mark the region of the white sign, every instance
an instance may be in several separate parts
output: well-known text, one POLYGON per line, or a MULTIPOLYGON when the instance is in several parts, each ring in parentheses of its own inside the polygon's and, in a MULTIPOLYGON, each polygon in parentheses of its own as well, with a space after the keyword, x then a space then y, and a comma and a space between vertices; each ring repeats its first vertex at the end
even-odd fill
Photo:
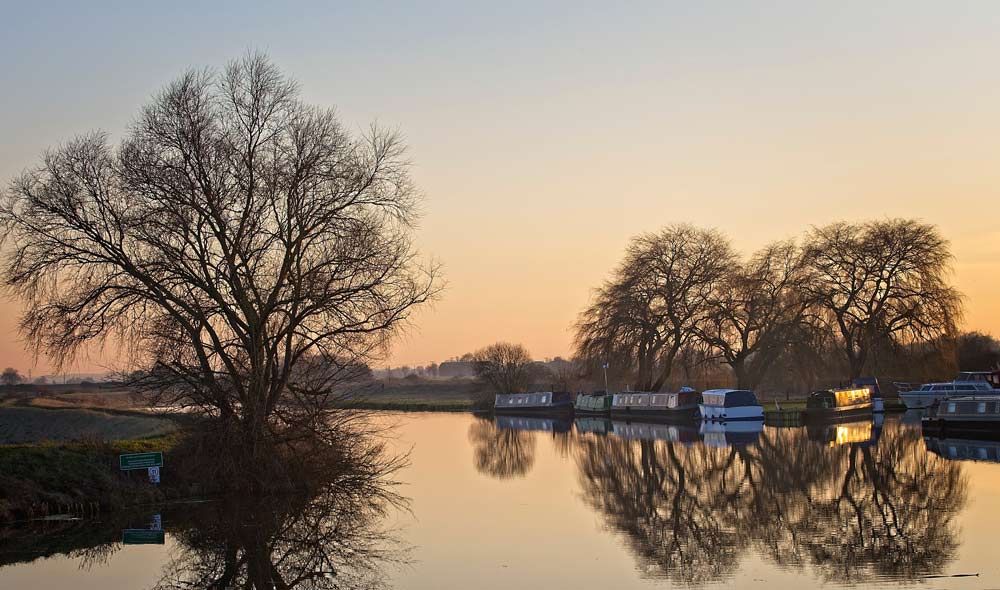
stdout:
POLYGON ((159 531, 162 530, 162 519, 160 514, 153 515, 150 528, 153 530, 159 531))
POLYGON ((149 467, 148 470, 149 479, 150 483, 156 484, 160 484, 160 467, 149 467))

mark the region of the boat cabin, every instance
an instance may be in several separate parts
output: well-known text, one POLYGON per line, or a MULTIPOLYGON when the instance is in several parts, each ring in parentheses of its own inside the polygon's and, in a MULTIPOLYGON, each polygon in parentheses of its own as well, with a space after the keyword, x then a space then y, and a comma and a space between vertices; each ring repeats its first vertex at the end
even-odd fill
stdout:
POLYGON ((971 372, 960 372, 955 381, 969 383, 985 383, 994 389, 1000 389, 1000 371, 975 371, 971 372))
POLYGON ((718 420, 722 421, 735 420, 763 420, 763 409, 752 390, 717 389, 702 392, 702 403, 698 406, 703 420, 718 420))
POLYGON ((612 411, 664 411, 693 410, 701 400, 701 394, 693 389, 685 387, 678 392, 651 393, 647 392, 624 392, 613 395, 611 406, 612 411))
POLYGON ((530 411, 564 409, 572 409, 573 400, 568 392, 535 392, 528 393, 496 394, 494 410, 507 412, 530 411))
POLYGON ((931 383, 922 385, 917 391, 922 392, 938 392, 948 394, 953 394, 962 392, 968 395, 973 395, 979 392, 989 393, 994 391, 994 387, 989 383, 985 381, 973 381, 961 382, 957 381, 948 383, 931 383))
POLYGON ((818 411, 824 410, 841 411, 857 409, 861 410, 870 408, 872 404, 872 397, 870 389, 866 388, 824 390, 813 392, 807 400, 807 410, 818 411))
POLYGON ((754 391, 746 390, 718 389, 716 390, 709 390, 702 393, 702 404, 706 406, 726 407, 755 406, 759 404, 754 391))
POLYGON ((611 396, 602 391, 591 394, 577 393, 575 403, 575 409, 580 412, 599 413, 605 413, 609 411, 611 407, 612 396, 611 396))

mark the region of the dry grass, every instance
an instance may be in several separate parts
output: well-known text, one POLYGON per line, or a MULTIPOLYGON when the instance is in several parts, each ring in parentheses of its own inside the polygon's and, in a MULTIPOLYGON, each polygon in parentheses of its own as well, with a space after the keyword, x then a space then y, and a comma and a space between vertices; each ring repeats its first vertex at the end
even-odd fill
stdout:
POLYGON ((177 431, 177 424, 169 419, 150 416, 122 415, 86 409, 46 409, 34 407, 0 407, 0 444, 21 444, 47 441, 64 442, 87 440, 102 440, 113 441, 166 435, 177 431))

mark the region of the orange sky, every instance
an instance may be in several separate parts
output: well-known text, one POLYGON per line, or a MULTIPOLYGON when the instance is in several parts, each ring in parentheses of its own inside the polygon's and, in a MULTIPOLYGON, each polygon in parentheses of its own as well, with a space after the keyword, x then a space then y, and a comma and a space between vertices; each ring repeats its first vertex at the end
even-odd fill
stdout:
MULTIPOLYGON (((1000 4, 963 5, 963 11, 938 3, 837 4, 823 8, 795 3, 735 3, 726 10, 655 3, 617 14, 602 5, 573 4, 573 11, 516 3, 487 11, 458 4, 402 10, 392 19, 360 7, 308 16, 243 15, 229 33, 205 35, 226 14, 207 14, 195 23, 176 13, 142 29, 143 44, 135 46, 128 20, 157 21, 130 8, 112 16, 124 25, 110 28, 99 13, 73 14, 71 6, 52 18, 30 13, 0 35, 0 67, 12 89, 0 118, 0 179, 35 162, 42 148, 97 126, 119 135, 145 98, 189 65, 218 65, 250 46, 261 47, 302 84, 306 101, 338 106, 344 122, 359 129, 372 119, 400 128, 411 147, 415 179, 427 197, 417 239, 423 253, 443 263, 448 286, 439 302, 423 312, 392 352, 392 365, 437 362, 500 339, 522 342, 538 357, 569 354, 570 326, 591 292, 617 262, 629 237, 678 221, 718 227, 746 253, 768 241, 798 236, 812 225, 875 217, 914 217, 937 224, 954 245, 956 285, 967 295, 967 327, 1000 334, 1000 224, 997 201, 1000 173, 1000 74, 994 62, 1000 51, 1000 4), (38 36, 63 27, 100 30, 90 45, 45 44, 38 36)), ((31 361, 14 338, 15 306, 0 304, 0 364, 28 370, 31 361)), ((101 364, 97 358, 82 363, 82 369, 101 364)))

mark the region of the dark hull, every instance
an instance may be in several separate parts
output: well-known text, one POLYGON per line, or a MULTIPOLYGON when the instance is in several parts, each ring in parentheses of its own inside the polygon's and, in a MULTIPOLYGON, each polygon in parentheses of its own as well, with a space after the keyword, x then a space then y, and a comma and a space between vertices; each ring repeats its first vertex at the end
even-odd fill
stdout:
POLYGON ((832 408, 808 408, 802 412, 805 420, 810 421, 828 423, 833 423, 841 421, 852 421, 860 417, 872 416, 873 408, 870 404, 862 407, 832 408))
POLYGON ((527 406, 523 405, 514 407, 498 407, 494 408, 495 413, 509 415, 565 415, 574 413, 574 408, 571 402, 566 404, 560 404, 540 406, 527 406))
POLYGON ((624 409, 610 409, 611 416, 617 419, 658 422, 677 422, 692 421, 700 417, 697 405, 692 407, 686 407, 675 409, 638 409, 634 408, 624 409))
POLYGON ((954 436, 958 437, 971 435, 986 440, 1000 440, 1000 421, 996 420, 944 420, 933 418, 924 418, 922 422, 922 429, 925 434, 941 438, 948 436, 954 436))

